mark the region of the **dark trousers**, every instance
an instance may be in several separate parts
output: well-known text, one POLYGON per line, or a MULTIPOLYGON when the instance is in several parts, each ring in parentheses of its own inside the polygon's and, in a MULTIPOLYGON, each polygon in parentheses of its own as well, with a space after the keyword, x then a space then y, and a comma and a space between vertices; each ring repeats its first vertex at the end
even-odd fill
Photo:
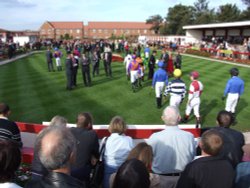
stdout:
POLYGON ((99 75, 99 61, 97 62, 94 63, 96 64, 93 64, 93 76, 98 75, 99 75))
POLYGON ((49 72, 52 71, 54 71, 53 63, 52 62, 48 62, 48 68, 49 72))
POLYGON ((66 72, 67 84, 67 89, 70 89, 68 90, 72 89, 72 70, 66 72))
POLYGON ((82 71, 83 81, 85 86, 90 86, 91 84, 90 70, 89 66, 84 66, 82 67, 82 71))
POLYGON ((104 60, 104 65, 106 76, 108 76, 112 77, 112 71, 111 66, 111 62, 107 61, 104 60))
POLYGON ((73 73, 72 78, 72 85, 75 86, 77 85, 77 76, 78 66, 74 67, 73 66, 73 70, 72 75, 73 73))
POLYGON ((83 181, 89 186, 90 176, 91 171, 91 167, 90 165, 87 165, 77 168, 71 170, 71 176, 78 179, 78 180, 83 181))
POLYGON ((154 69, 153 68, 149 68, 148 79, 152 79, 154 74, 154 69))

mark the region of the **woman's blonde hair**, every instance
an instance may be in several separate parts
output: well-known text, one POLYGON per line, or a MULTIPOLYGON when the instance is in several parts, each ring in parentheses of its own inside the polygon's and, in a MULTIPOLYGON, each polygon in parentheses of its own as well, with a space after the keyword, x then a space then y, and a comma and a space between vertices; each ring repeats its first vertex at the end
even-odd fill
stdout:
POLYGON ((119 116, 114 116, 116 117, 113 117, 109 125, 109 128, 108 129, 110 133, 117 133, 121 134, 125 133, 125 132, 127 128, 127 126, 123 118, 119 116))

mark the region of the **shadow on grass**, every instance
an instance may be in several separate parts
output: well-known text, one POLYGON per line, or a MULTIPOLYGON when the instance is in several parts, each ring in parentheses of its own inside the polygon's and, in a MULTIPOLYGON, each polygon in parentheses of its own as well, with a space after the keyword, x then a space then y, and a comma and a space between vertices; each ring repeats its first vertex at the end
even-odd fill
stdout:
POLYGON ((248 107, 248 104, 244 98, 243 98, 239 100, 236 110, 236 114, 238 114, 246 108, 248 107))
POLYGON ((218 99, 212 99, 211 101, 205 100, 201 101, 201 105, 202 107, 200 113, 202 118, 202 122, 205 122, 206 120, 207 115, 208 115, 213 108, 217 108, 218 104, 218 99))

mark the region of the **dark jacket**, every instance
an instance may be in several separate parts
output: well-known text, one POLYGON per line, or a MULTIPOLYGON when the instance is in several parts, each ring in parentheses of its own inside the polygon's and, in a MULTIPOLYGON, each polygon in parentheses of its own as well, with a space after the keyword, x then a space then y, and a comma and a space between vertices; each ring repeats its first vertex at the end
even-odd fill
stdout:
POLYGON ((178 181, 176 188, 232 188, 234 183, 235 173, 235 172, 231 164, 226 160, 219 157, 207 156, 209 157, 202 157, 195 160, 187 165, 185 169, 182 173, 179 180, 178 181))
POLYGON ((86 187, 85 184, 78 180, 68 175, 63 173, 53 172, 49 172, 49 174, 41 179, 42 180, 35 181, 37 180, 32 180, 28 182, 25 186, 25 188, 84 188, 86 187))
POLYGON ((96 132, 92 130, 88 130, 83 128, 71 128, 71 131, 74 136, 78 142, 77 145, 76 159, 74 164, 72 165, 72 169, 81 167, 85 165, 90 164, 91 158, 92 154, 93 155, 96 157, 98 157, 99 151, 99 145, 98 138, 96 132))
POLYGON ((154 55, 151 55, 148 66, 150 70, 151 69, 154 69, 155 67, 156 60, 154 55))
POLYGON ((244 139, 244 135, 240 132, 233 129, 221 127, 215 127, 217 128, 212 128, 222 133, 224 144, 223 143, 223 148, 221 154, 223 156, 230 161, 234 168, 238 165, 237 164, 241 162, 243 156, 243 152, 242 147, 245 143, 244 139))

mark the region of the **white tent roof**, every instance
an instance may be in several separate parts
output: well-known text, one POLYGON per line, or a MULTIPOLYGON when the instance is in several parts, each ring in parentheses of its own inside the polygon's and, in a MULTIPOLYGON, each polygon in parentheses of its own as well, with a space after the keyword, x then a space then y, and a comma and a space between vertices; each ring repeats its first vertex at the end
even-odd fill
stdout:
POLYGON ((221 23, 207 24, 195 25, 191 25, 183 26, 183 29, 202 29, 207 28, 205 29, 210 28, 220 28, 231 27, 235 27, 250 26, 250 21, 241 21, 239 22, 231 22, 221 23))

